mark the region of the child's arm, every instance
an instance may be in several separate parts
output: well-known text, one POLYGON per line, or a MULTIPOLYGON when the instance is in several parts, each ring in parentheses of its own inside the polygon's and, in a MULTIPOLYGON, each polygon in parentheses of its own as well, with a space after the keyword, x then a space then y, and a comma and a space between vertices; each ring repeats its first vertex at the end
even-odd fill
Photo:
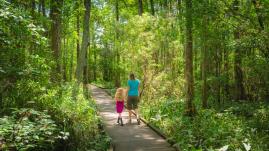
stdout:
POLYGON ((117 101, 116 97, 116 93, 115 93, 114 97, 115 103, 117 101))

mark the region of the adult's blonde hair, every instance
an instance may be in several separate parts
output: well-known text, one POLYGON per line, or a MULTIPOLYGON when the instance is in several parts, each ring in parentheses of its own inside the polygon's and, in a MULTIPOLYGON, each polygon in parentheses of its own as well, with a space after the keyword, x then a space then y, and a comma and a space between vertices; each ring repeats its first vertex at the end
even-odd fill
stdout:
POLYGON ((124 88, 118 88, 116 91, 115 96, 115 100, 119 101, 123 101, 125 97, 125 92, 124 88))

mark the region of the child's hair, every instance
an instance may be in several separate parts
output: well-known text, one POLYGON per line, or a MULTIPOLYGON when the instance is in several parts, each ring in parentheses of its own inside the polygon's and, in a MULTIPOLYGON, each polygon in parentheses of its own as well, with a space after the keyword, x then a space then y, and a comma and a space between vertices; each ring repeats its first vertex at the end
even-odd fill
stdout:
POLYGON ((124 89, 125 88, 118 88, 116 91, 115 96, 115 100, 119 101, 123 101, 125 96, 124 89))

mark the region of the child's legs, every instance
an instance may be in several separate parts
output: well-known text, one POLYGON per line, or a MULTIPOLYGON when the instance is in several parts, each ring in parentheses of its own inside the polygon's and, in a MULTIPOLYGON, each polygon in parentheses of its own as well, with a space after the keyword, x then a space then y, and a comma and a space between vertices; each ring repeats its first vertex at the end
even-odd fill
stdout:
POLYGON ((121 118, 121 113, 118 113, 118 118, 121 118))

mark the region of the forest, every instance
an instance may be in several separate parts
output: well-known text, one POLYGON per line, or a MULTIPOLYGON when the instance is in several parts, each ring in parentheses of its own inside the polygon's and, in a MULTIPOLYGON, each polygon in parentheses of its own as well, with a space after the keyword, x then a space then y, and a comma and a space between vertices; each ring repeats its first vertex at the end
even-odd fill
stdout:
POLYGON ((103 129, 102 119, 98 113, 98 108, 88 88, 89 83, 108 89, 113 95, 117 87, 126 87, 129 74, 133 72, 141 82, 140 102, 139 106, 142 117, 162 131, 174 145, 184 151, 269 151, 269 16, 269 0, 88 0, 0 0, 0 150, 14 151, 37 150, 62 150, 83 151, 89 150, 106 151, 109 147, 111 139, 103 129))

